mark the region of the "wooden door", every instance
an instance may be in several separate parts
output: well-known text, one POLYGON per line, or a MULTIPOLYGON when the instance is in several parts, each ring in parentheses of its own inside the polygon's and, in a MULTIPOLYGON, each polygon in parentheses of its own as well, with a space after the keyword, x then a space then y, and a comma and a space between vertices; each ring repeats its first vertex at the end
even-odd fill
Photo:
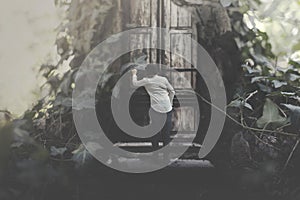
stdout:
MULTIPOLYGON (((180 73, 174 73, 165 69, 168 74, 169 79, 176 91, 177 97, 189 96, 184 92, 187 88, 187 85, 183 84, 182 79, 184 77, 190 81, 190 85, 196 90, 196 71, 193 66, 184 59, 176 55, 178 49, 184 50, 184 57, 188 56, 192 56, 192 59, 196 59, 196 52, 192 52, 191 43, 191 39, 187 39, 182 35, 187 35, 191 38, 197 38, 192 16, 191 11, 185 9, 176 5, 170 0, 123 0, 126 12, 124 16, 126 22, 124 26, 125 29, 138 28, 144 27, 142 32, 134 34, 130 42, 130 46, 138 48, 141 43, 160 42, 162 46, 169 46, 175 53, 167 52, 163 50, 149 49, 141 49, 131 53, 131 60, 144 53, 148 54, 147 62, 151 62, 160 63, 178 71, 180 73), (165 38, 158 34, 153 35, 147 28, 151 27, 159 27, 167 29, 170 33, 169 37, 165 38)), ((196 119, 200 113, 187 103, 185 106, 175 107, 175 111, 173 117, 173 131, 183 133, 191 133, 197 128, 196 119)))

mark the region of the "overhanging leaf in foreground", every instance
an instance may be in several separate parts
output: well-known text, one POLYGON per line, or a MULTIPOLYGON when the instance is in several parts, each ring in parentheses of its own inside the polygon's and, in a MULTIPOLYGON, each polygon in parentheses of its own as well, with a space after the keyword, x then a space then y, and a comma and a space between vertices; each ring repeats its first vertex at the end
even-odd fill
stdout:
POLYGON ((289 120, 285 117, 282 117, 279 112, 277 105, 269 99, 267 97, 264 107, 263 112, 263 116, 257 120, 257 127, 260 128, 265 128, 270 125, 272 128, 276 128, 285 125, 288 121, 289 120))

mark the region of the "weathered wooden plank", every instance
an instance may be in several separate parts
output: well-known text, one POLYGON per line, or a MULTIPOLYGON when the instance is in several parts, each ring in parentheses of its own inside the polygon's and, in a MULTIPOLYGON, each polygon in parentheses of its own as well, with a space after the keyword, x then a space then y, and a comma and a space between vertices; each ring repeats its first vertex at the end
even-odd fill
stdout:
POLYGON ((153 14, 155 14, 152 10, 152 5, 151 0, 140 0, 138 1, 134 0, 130 0, 130 5, 131 19, 129 23, 129 26, 132 27, 150 27, 152 22, 151 19, 153 14))
POLYGON ((196 125, 195 121, 196 117, 195 115, 195 111, 193 107, 186 107, 188 106, 184 107, 174 108, 173 117, 172 116, 173 126, 173 131, 195 131, 196 129, 196 125))

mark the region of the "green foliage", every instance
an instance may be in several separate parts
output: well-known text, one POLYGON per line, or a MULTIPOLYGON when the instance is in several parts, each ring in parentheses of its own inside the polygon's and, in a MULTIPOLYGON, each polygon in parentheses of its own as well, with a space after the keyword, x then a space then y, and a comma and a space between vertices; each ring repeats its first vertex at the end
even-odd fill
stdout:
POLYGON ((288 119, 286 117, 282 117, 279 112, 279 110, 276 104, 272 102, 268 97, 264 106, 263 113, 262 117, 258 119, 256 123, 258 128, 266 128, 271 126, 273 129, 280 127, 284 125, 288 122, 288 119))
MULTIPOLYGON (((287 195, 289 190, 294 187, 289 183, 295 181, 294 175, 288 173, 299 166, 299 154, 298 145, 300 129, 299 126, 300 116, 299 112, 300 106, 300 67, 299 62, 292 59, 285 63, 279 62, 277 57, 272 52, 272 46, 270 43, 268 35, 257 28, 249 29, 244 22, 242 15, 238 12, 234 11, 230 13, 233 27, 233 31, 245 62, 242 66, 243 71, 240 84, 237 88, 234 100, 228 104, 228 112, 235 123, 240 127, 230 135, 231 141, 231 155, 233 166, 244 171, 241 176, 248 173, 258 174, 264 184, 263 188, 270 193, 271 197, 278 198, 287 195), (269 171, 270 167, 272 172, 269 171)), ((246 181, 248 185, 253 184, 246 181)), ((250 8, 248 7, 245 12, 250 8)))

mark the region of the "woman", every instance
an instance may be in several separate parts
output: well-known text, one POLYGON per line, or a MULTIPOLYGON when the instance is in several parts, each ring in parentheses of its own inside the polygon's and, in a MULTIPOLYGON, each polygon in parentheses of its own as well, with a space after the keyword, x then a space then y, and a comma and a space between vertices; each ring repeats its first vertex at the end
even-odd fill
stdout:
MULTIPOLYGON (((156 116, 163 115, 167 114, 167 119, 165 124, 161 132, 163 139, 165 145, 170 142, 170 134, 172 122, 172 112, 173 100, 175 93, 174 89, 166 78, 158 75, 159 70, 158 65, 152 64, 148 64, 146 68, 145 68, 147 76, 141 80, 137 80, 137 70, 135 69, 132 70, 132 82, 133 86, 138 87, 144 86, 146 90, 150 97, 150 101, 151 105, 150 111, 156 116)), ((159 148, 159 135, 157 135, 152 143, 152 145, 155 149, 159 148)))

